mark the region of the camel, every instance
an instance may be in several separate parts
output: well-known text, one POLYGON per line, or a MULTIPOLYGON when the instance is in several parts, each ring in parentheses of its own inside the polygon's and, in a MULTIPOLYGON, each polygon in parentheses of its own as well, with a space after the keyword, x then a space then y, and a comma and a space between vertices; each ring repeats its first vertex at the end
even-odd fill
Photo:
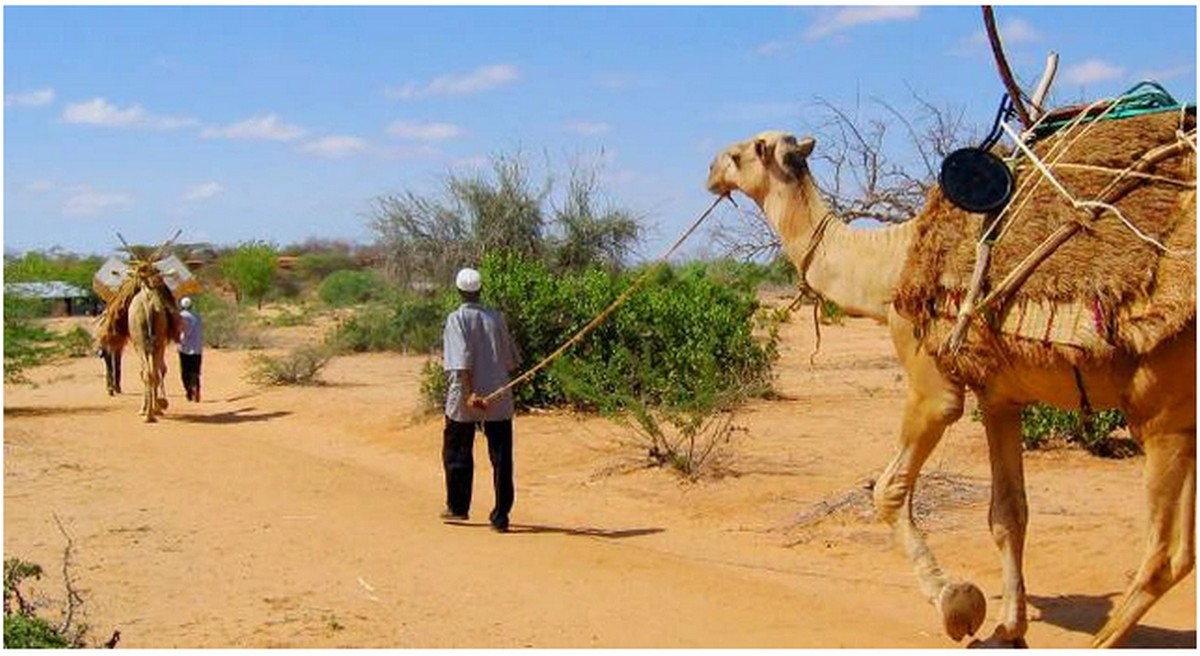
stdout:
MULTIPOLYGON (((1023 647, 1028 624, 1023 566, 1027 517, 1019 414, 1025 405, 1039 401, 1070 410, 1087 404, 1121 409, 1145 453, 1146 496, 1149 504, 1147 542, 1141 566, 1119 605, 1093 639, 1093 647, 1112 647, 1122 641, 1156 600, 1193 569, 1195 544, 1196 430, 1195 310, 1179 329, 1144 354, 1115 348, 1109 356, 1073 362, 1057 356, 1033 360, 1019 350, 1004 353, 999 364, 979 379, 965 381, 953 367, 954 359, 929 348, 915 319, 899 311, 895 298, 918 229, 919 219, 878 229, 855 229, 833 218, 810 172, 807 161, 817 142, 774 130, 731 145, 714 157, 706 187, 721 197, 738 190, 755 202, 780 238, 806 286, 855 315, 870 317, 886 324, 909 385, 896 454, 879 477, 872 492, 878 517, 888 523, 914 566, 922 593, 939 612, 947 635, 957 641, 979 630, 987 614, 985 596, 975 584, 954 579, 943 571, 914 523, 911 510, 913 490, 921 469, 948 426, 963 415, 965 389, 976 394, 986 434, 992 475, 989 527, 1001 558, 1003 577, 1000 620, 988 642, 1023 647), (1086 381, 1086 398, 1081 402, 1081 380, 1086 381)), ((1190 191, 1191 223, 1195 223, 1195 191, 1190 191)), ((975 326, 972 332, 986 337, 987 328, 975 326)))
POLYGON ((141 412, 147 423, 152 423, 168 406, 165 391, 165 375, 166 371, 165 354, 167 345, 177 333, 170 330, 171 320, 169 305, 174 301, 160 290, 165 287, 155 276, 137 271, 138 288, 128 305, 128 338, 138 353, 141 366, 141 377, 144 387, 141 412))

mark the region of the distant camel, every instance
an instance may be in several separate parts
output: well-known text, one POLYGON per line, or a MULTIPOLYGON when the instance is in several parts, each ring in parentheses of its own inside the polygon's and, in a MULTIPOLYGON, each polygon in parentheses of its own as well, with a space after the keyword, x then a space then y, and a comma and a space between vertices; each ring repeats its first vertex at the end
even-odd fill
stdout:
MULTIPOLYGON (((954 641, 977 631, 986 617, 986 600, 973 583, 952 580, 942 571, 912 519, 912 493, 921 469, 948 426, 962 416, 966 387, 975 392, 985 426, 992 472, 992 494, 988 523, 1000 551, 1004 581, 1002 609, 992 640, 1022 646, 1027 627, 1023 557, 1027 519, 1020 416, 1024 405, 1040 400, 1065 409, 1091 405, 1121 409, 1146 455, 1144 473, 1149 504, 1147 545, 1142 564, 1124 599, 1094 639, 1093 646, 1111 647, 1122 640, 1157 599, 1192 570, 1194 564, 1196 459, 1195 193, 1194 140, 1186 153, 1191 165, 1180 177, 1194 184, 1169 211, 1182 215, 1180 233, 1191 229, 1191 260, 1180 263, 1181 298, 1192 303, 1177 324, 1142 352, 1117 344, 1104 357, 1070 356, 1083 351, 1000 334, 983 320, 971 323, 971 353, 992 363, 985 368, 954 353, 939 351, 928 326, 898 304, 898 290, 930 224, 929 209, 913 221, 876 230, 854 230, 832 217, 814 182, 806 161, 816 142, 780 132, 766 132, 722 150, 712 162, 706 187, 719 196, 740 190, 758 205, 781 239, 804 284, 851 313, 886 322, 908 381, 908 395, 899 438, 899 451, 873 488, 877 513, 891 525, 913 563, 924 595, 940 611, 946 632, 954 641)), ((1128 314, 1098 315, 1095 327, 1119 333, 1133 323, 1128 314)), ((938 285, 944 281, 945 264, 934 259, 924 270, 938 285)), ((947 300, 946 292, 917 299, 916 307, 937 308, 947 300)), ((961 225, 980 226, 978 214, 969 223, 960 212, 961 225)), ((1092 263, 1084 251, 1077 272, 1092 263)), ((1100 307, 1093 296, 1083 308, 1100 307)), ((1072 282, 1071 275, 1050 282, 1072 282)), ((1045 323, 1048 333, 1055 315, 1045 323)))
POLYGON ((169 307, 174 301, 161 290, 166 287, 155 276, 139 274, 138 289, 129 304, 128 316, 129 338, 140 357, 142 382, 144 386, 142 413, 146 422, 156 422, 156 416, 168 407, 165 391, 165 351, 168 343, 177 339, 169 328, 172 324, 169 307))

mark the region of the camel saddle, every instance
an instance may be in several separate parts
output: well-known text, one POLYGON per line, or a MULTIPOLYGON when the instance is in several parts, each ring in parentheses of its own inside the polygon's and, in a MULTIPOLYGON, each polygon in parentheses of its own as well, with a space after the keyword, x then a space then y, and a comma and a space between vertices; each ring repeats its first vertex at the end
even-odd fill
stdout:
MULTIPOLYGON (((1159 111, 1116 120, 1082 122, 1044 137, 1032 146, 1036 156, 1076 201, 1096 200, 1109 193, 1119 177, 1121 193, 1109 203, 1144 234, 1158 242, 1165 250, 1142 238, 1110 211, 1094 213, 1076 207, 1027 159, 1019 160, 1014 173, 1016 191, 1004 214, 1004 231, 992 246, 990 262, 982 283, 985 292, 998 284, 1064 223, 1080 222, 1080 229, 1045 257, 1004 300, 973 315, 964 345, 953 361, 963 380, 981 380, 1005 359, 1004 350, 1021 349, 1026 357, 1064 358, 1076 364, 1085 359, 1108 358, 1119 352, 1142 354, 1195 323, 1196 310, 1196 176, 1194 143, 1134 176, 1121 174, 1148 152, 1195 133, 1195 113, 1159 111)), ((955 207, 937 186, 930 191, 925 209, 915 220, 915 235, 893 300, 896 309, 919 326, 926 349, 936 354, 948 336, 970 285, 976 249, 984 216, 955 207)))

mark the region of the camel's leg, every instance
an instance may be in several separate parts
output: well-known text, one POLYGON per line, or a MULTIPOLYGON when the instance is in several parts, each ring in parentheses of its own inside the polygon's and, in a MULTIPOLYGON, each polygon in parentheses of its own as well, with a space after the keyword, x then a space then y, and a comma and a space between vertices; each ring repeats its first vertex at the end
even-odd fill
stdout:
POLYGON ((109 396, 113 396, 116 392, 117 387, 115 381, 116 373, 114 367, 114 352, 107 348, 102 347, 100 353, 105 366, 106 390, 109 396))
POLYGON ((155 422, 157 384, 155 367, 149 354, 143 354, 142 359, 141 376, 143 384, 143 396, 142 413, 147 423, 155 422))
POLYGON ((947 379, 938 369, 933 358, 923 351, 913 336, 911 324, 893 312, 889 320, 898 354, 909 378, 909 390, 899 440, 899 451, 880 477, 874 489, 875 506, 879 516, 889 523, 913 564, 923 593, 942 615, 944 628, 952 639, 957 640, 978 630, 986 615, 986 602, 979 588, 969 583, 952 583, 941 569, 912 518, 912 492, 923 464, 936 446, 947 427, 962 416, 964 388, 947 379))
POLYGON ((993 538, 1001 553, 1003 577, 1003 604, 1000 624, 996 627, 993 639, 1023 647, 1027 623, 1026 595, 1023 574, 1023 555, 1028 515, 1023 468, 1021 428, 1021 405, 1003 401, 985 400, 980 404, 988 440, 992 480, 991 502, 989 512, 989 524, 993 538))
POLYGON ((113 386, 112 390, 117 394, 121 394, 121 377, 122 349, 117 348, 111 352, 112 364, 112 378, 113 386))
POLYGON ((1193 569, 1195 558, 1196 464, 1196 408, 1195 331, 1174 338, 1149 356, 1135 374, 1131 382, 1126 415, 1133 433, 1140 436, 1145 455, 1144 476, 1148 505, 1147 541, 1141 565, 1123 600, 1094 638, 1093 646, 1114 647, 1134 628, 1139 620, 1160 597, 1193 569))
POLYGON ((1141 565, 1121 604, 1112 613, 1109 619, 1093 640, 1093 647, 1112 647, 1118 645, 1133 629, 1139 620, 1158 599, 1193 569, 1195 557, 1195 430, 1188 432, 1148 435, 1143 439, 1146 453, 1145 473, 1146 487, 1149 498, 1149 520, 1147 545, 1141 565))
POLYGON ((160 354, 156 353, 156 370, 158 375, 156 389, 156 411, 161 415, 169 405, 166 390, 167 367, 165 361, 165 354, 160 354))

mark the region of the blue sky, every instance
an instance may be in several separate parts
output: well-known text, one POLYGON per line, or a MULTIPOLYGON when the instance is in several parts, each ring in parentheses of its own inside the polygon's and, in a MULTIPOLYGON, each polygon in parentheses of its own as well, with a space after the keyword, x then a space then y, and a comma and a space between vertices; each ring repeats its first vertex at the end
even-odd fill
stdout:
MULTIPOLYGON (((436 193, 448 172, 469 172, 495 154, 522 154, 536 171, 566 172, 572 162, 596 165, 607 201, 643 216, 650 233, 641 255, 653 258, 712 202, 702 186, 710 159, 721 147, 768 128, 814 133, 817 97, 853 109, 857 99, 875 98, 906 108, 912 89, 934 104, 961 107, 977 131, 986 133, 1003 90, 986 44, 979 6, 908 7, 508 6, 5 7, 3 16, 4 156, 4 243, 6 252, 59 247, 78 253, 108 254, 117 246, 116 232, 133 242, 156 243, 182 228, 181 240, 229 245, 256 238, 284 245, 316 237, 372 242, 367 220, 373 198, 394 192, 436 193)), ((1065 103, 1119 94, 1144 77, 1158 79, 1180 101, 1196 101, 1196 7, 998 6, 996 10, 1007 53, 1018 77, 1031 87, 1051 49, 1062 57, 1054 97, 1065 103)))

